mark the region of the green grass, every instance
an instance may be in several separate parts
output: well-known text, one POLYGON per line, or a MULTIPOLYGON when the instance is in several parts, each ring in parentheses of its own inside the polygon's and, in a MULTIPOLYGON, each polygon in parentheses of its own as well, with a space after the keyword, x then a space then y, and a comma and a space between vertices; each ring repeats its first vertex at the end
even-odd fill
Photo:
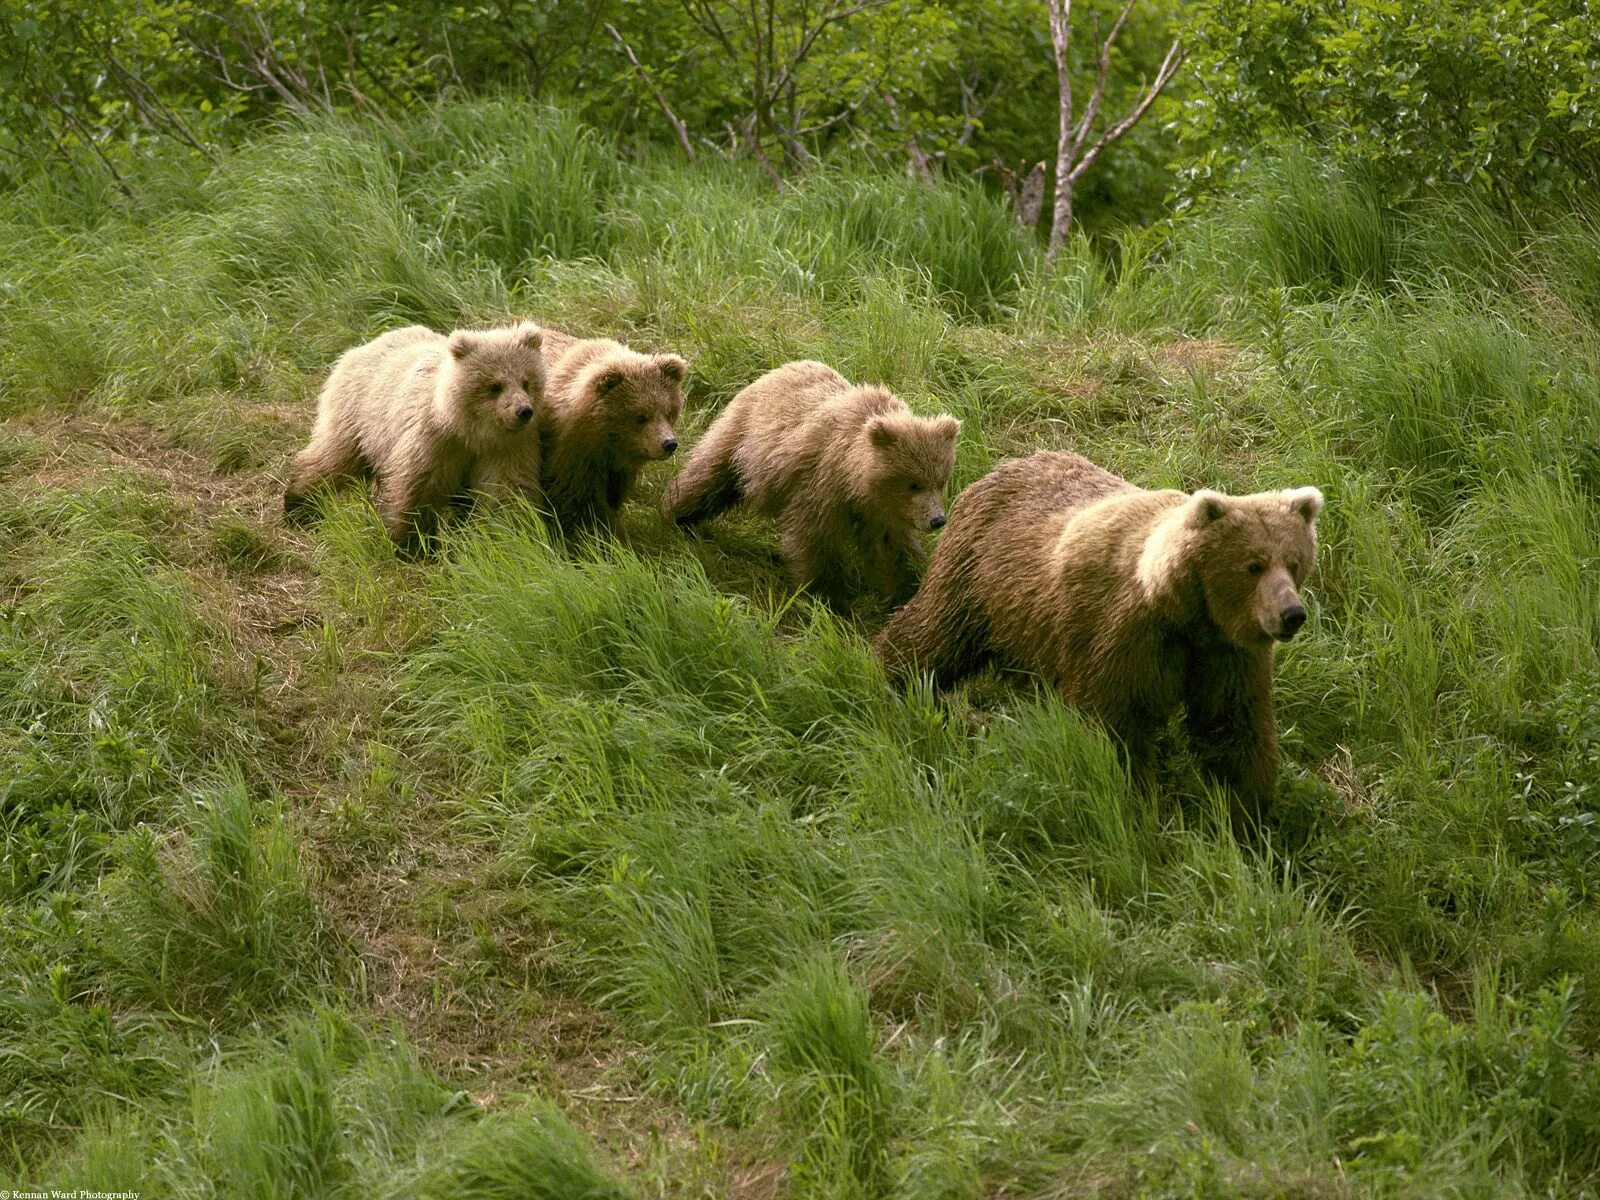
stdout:
POLYGON ((1106 246, 1077 241, 1052 268, 982 189, 827 167, 775 194, 757 171, 624 152, 562 112, 503 99, 450 104, 394 124, 293 123, 234 149, 213 172, 151 160, 138 207, 66 177, 0 199, 0 541, 0 1173, 18 1186, 136 1188, 152 1196, 1388 1196, 1593 1195, 1600 1186, 1600 539, 1599 227, 1587 212, 1515 229, 1450 194, 1396 209, 1370 186, 1282 152, 1204 210, 1106 246), (840 618, 786 592, 768 526, 739 515, 688 541, 654 515, 667 468, 647 471, 628 546, 569 558, 526 512, 476 515, 424 563, 399 562, 358 492, 329 500, 309 534, 277 523, 277 476, 308 425, 320 371, 347 345, 404 321, 448 327, 520 314, 689 356, 688 439, 758 373, 809 355, 963 418, 955 485, 1034 447, 1074 448, 1148 486, 1321 487, 1328 496, 1308 630, 1282 653, 1276 680, 1285 763, 1266 841, 1242 847, 1175 738, 1159 798, 1141 796, 1102 733, 1026 683, 985 675, 949 695, 892 691, 871 657, 872 605, 840 618))

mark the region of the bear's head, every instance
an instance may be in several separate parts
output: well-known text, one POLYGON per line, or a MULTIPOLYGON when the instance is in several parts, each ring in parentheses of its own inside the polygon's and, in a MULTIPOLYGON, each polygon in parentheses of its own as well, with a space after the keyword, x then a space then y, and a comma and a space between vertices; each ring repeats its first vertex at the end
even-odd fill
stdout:
POLYGON ((961 422, 947 415, 926 419, 906 412, 876 415, 867 420, 863 432, 868 444, 871 477, 866 490, 875 518, 888 528, 913 528, 924 531, 937 530, 946 523, 943 495, 954 466, 955 441, 961 422))
POLYGON ((627 351, 599 361, 586 380, 595 412, 601 414, 606 436, 617 462, 635 464, 670 457, 678 446, 674 427, 683 407, 682 385, 688 366, 683 358, 675 354, 645 355, 627 351))
POLYGON ((1198 587, 1208 616, 1228 641, 1243 648, 1257 648, 1294 637, 1307 616, 1299 592, 1313 568, 1317 545, 1315 523, 1325 503, 1321 492, 1313 487, 1232 497, 1210 490, 1197 491, 1155 529, 1139 564, 1148 585, 1158 570, 1188 577, 1198 587))
POLYGON ((448 340, 451 363, 449 394, 467 429, 479 438, 491 439, 500 434, 530 428, 546 393, 546 371, 542 355, 543 331, 530 321, 515 326, 483 331, 455 331, 448 340))

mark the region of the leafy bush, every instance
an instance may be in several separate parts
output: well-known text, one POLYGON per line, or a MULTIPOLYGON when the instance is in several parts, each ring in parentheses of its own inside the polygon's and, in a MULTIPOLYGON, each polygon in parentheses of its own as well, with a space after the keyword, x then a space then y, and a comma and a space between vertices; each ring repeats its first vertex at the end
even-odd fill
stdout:
POLYGON ((1311 5, 1265 0, 1202 0, 1190 10, 1196 94, 1187 106, 1190 124, 1184 135, 1200 144, 1201 158, 1190 174, 1215 175, 1254 159, 1264 132, 1310 137, 1321 152, 1338 161, 1372 165, 1391 193, 1401 194, 1452 181, 1480 188, 1504 208, 1577 194, 1600 183, 1600 106, 1595 73, 1593 16, 1587 0, 1514 0, 1488 5, 1472 0, 1428 4, 1370 0, 1319 0, 1311 5))

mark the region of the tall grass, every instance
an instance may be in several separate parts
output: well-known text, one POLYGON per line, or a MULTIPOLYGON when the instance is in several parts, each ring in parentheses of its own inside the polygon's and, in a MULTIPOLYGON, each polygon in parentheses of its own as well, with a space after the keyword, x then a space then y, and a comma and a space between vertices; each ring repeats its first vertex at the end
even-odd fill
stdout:
POLYGON ((107 910, 99 936, 113 972, 108 986, 139 1001, 218 1020, 241 1015, 326 991, 332 985, 330 961, 337 957, 291 834, 280 814, 269 810, 259 817, 242 780, 232 779, 195 796, 178 835, 164 838, 148 827, 137 828, 114 849, 115 872, 106 880, 107 910))
POLYGON ((35 816, 60 803, 95 813, 118 825, 160 810, 159 793, 219 769, 235 755, 249 755, 258 745, 216 672, 214 657, 226 653, 227 634, 201 616, 186 578, 163 558, 155 540, 175 519, 166 503, 127 481, 114 480, 93 493, 8 494, 5 515, 11 532, 9 570, 15 572, 18 602, 6 615, 0 671, 7 766, 0 795, 35 816))
POLYGON ((609 1200, 627 1195, 593 1163, 591 1151, 560 1115, 546 1104, 478 1121, 471 1103, 433 1078, 404 1040, 371 1038, 344 1021, 326 1014, 294 1020, 275 1039, 254 1038, 195 1078, 186 1106, 142 1118, 112 1109, 92 1123, 74 1151, 47 1167, 42 1179, 58 1189, 109 1190, 137 1179, 143 1189, 174 1198, 201 1197, 317 1198, 383 1195, 563 1198, 609 1200))
POLYGON ((629 156, 564 113, 502 98, 447 105, 394 124, 293 123, 236 149, 208 176, 149 168, 161 212, 49 180, 0 202, 0 366, 8 379, 0 563, 0 976, 0 1144, 23 1181, 189 1195, 690 1195, 777 1180, 793 1196, 1168 1195, 1577 1195, 1600 1181, 1600 707, 1600 610, 1595 597, 1600 237, 1590 213, 1518 229, 1448 194, 1397 209, 1366 181, 1280 154, 1203 211, 1105 247, 1080 239, 1050 266, 983 189, 825 166, 781 193, 741 165, 629 156), (239 488, 262 484, 307 422, 319 371, 346 345, 403 321, 449 326, 522 314, 689 355, 691 433, 758 373, 808 355, 964 419, 955 485, 1040 445, 1080 451, 1149 486, 1322 487, 1329 497, 1307 631, 1278 660, 1284 774, 1264 841, 1241 846, 1174 735, 1158 797, 1132 789, 1116 746, 1030 682, 985 675, 949 695, 889 689, 867 645, 880 613, 829 614, 787 593, 765 524, 736 515, 689 543, 652 514, 666 470, 647 471, 628 546, 569 556, 526 513, 477 514, 422 565, 398 563, 359 493, 329 501, 309 541, 97 457, 105 431, 152 427, 239 488), (363 978, 363 935, 396 919, 421 946, 399 1009, 422 1027, 465 988, 513 1064, 392 1037, 363 978), (569 1005, 601 1014, 619 1062, 571 1096, 524 1019, 569 1005), (230 627, 231 599, 268 597, 283 575, 301 599, 283 627, 230 627))

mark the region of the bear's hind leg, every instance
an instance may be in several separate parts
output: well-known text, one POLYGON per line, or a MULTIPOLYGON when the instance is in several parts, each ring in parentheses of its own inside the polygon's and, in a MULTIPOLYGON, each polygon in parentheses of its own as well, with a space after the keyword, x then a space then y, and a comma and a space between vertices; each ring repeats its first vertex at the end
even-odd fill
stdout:
POLYGON ((357 439, 347 431, 318 432, 308 446, 294 456, 284 494, 284 512, 287 519, 298 523, 304 519, 306 503, 312 491, 320 485, 334 485, 361 473, 365 465, 357 439))
POLYGON ((987 623, 981 612, 959 594, 947 594, 947 589, 931 578, 892 617, 873 645, 890 678, 901 682, 917 672, 930 674, 936 686, 947 688, 983 668, 993 656, 987 640, 987 623))
POLYGON ((710 519, 739 503, 743 497, 739 477, 731 459, 732 439, 719 437, 713 432, 697 448, 676 478, 669 484, 663 497, 662 510, 668 520, 681 526, 693 526, 710 519))

